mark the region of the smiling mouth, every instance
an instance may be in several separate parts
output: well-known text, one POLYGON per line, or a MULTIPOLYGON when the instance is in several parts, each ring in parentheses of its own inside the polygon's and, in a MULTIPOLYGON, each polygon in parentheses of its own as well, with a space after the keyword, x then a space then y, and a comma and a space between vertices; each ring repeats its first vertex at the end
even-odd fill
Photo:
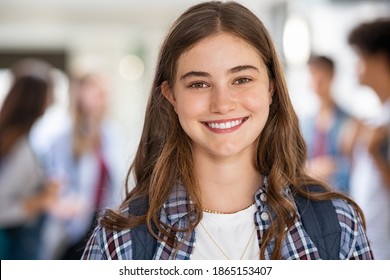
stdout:
POLYGON ((228 121, 220 122, 222 121, 214 122, 204 122, 204 124, 210 128, 214 129, 218 129, 222 130, 227 129, 231 129, 236 127, 240 125, 248 119, 248 117, 243 118, 228 121))

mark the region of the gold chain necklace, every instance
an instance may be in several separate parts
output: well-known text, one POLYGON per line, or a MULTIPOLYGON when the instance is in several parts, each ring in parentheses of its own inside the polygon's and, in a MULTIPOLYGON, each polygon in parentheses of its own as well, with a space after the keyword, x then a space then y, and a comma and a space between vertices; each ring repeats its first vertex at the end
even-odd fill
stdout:
POLYGON ((212 210, 206 208, 202 208, 203 212, 214 214, 234 214, 236 213, 247 209, 254 205, 254 203, 253 203, 248 206, 240 210, 236 211, 228 212, 224 212, 220 211, 212 210))
MULTIPOLYGON (((201 222, 200 223, 200 224, 206 233, 209 237, 211 241, 215 244, 220 251, 225 257, 228 260, 232 259, 224 252, 224 251, 214 239, 201 222)), ((243 258, 249 246, 250 242, 251 241, 254 234, 256 230, 256 227, 254 227, 254 228, 247 243, 243 252, 240 258, 241 261, 243 258)))

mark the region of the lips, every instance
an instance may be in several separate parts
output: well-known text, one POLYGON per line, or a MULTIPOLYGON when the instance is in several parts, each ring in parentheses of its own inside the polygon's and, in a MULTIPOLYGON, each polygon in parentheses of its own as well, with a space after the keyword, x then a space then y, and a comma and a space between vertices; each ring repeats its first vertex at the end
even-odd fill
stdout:
POLYGON ((225 130, 230 130, 239 126, 249 118, 247 117, 243 118, 228 120, 224 120, 218 121, 204 122, 204 124, 208 127, 212 129, 225 130))

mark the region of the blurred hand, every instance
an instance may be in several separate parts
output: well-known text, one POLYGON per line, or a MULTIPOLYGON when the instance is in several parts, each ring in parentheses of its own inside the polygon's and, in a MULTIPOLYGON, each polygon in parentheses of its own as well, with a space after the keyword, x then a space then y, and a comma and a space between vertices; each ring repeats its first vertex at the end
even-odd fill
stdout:
POLYGON ((50 209, 50 214, 58 218, 66 220, 69 219, 73 218, 73 217, 82 215, 87 212, 87 207, 85 203, 78 197, 75 195, 69 194, 65 196, 62 196, 50 209))
POLYGON ((42 202, 45 209, 46 210, 50 209, 51 207, 57 203, 58 199, 59 188, 59 184, 57 182, 53 181, 52 181, 47 184, 42 193, 42 202))
POLYGON ((59 185, 54 182, 49 182, 48 184, 44 186, 42 190, 38 193, 28 198, 24 201, 24 205, 26 212, 29 216, 35 216, 40 214, 43 212, 47 211, 51 206, 55 204, 58 198, 58 193, 59 185))

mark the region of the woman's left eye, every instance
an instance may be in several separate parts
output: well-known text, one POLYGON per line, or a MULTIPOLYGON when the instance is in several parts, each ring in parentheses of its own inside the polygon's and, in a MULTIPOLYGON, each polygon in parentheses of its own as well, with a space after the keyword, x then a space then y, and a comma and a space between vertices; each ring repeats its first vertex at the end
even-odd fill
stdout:
POLYGON ((234 84, 242 84, 250 82, 251 80, 250 78, 242 77, 244 78, 239 78, 234 81, 234 84))

